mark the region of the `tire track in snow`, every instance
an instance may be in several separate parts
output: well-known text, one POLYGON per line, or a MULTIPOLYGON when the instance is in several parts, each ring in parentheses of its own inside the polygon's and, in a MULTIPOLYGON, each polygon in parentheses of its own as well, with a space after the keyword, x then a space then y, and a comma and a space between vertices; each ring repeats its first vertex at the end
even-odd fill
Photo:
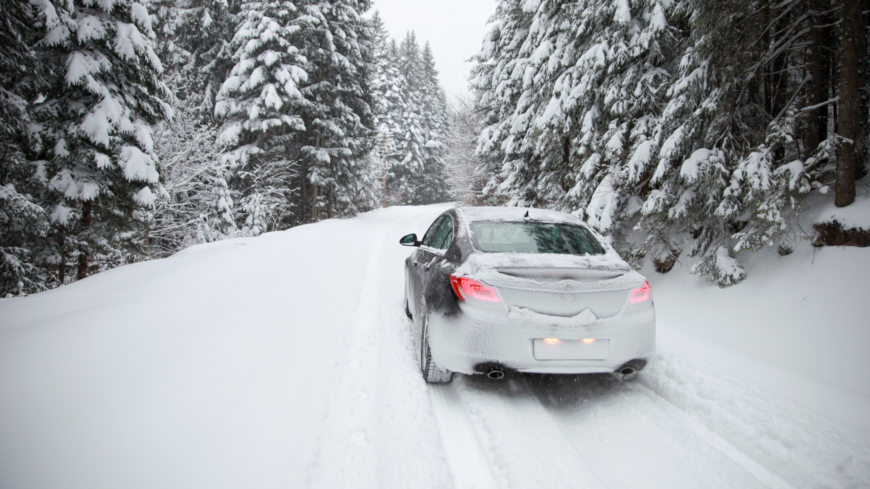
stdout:
POLYGON ((728 458, 743 468, 771 489, 792 489, 794 488, 777 475, 769 471, 735 446, 730 443, 692 414, 682 409, 661 396, 652 389, 640 383, 632 388, 641 391, 646 391, 645 394, 666 405, 665 409, 669 409, 673 413, 674 417, 678 419, 699 438, 728 458))
POLYGON ((310 472, 310 486, 328 488, 437 488, 449 486, 450 475, 440 447, 438 430, 426 394, 425 384, 419 374, 402 303, 403 284, 402 263, 408 251, 387 237, 402 236, 411 223, 416 224, 420 216, 395 219, 387 210, 369 217, 363 228, 371 231, 371 248, 358 299, 358 305, 344 340, 345 360, 338 365, 330 389, 329 407, 322 426, 317 460, 310 472))
POLYGON ((481 376, 463 376, 455 381, 458 396, 473 424, 484 451, 489 454, 491 469, 498 480, 500 487, 517 488, 574 488, 595 489, 609 487, 607 483, 589 467, 564 436, 563 432, 540 402, 531 394, 520 376, 508 372, 504 380, 493 382, 481 376))
POLYGON ((484 454, 473 425, 464 406, 453 385, 432 385, 428 386, 429 399, 433 407, 448 465, 453 476, 454 486, 458 489, 496 489, 497 485, 489 468, 490 463, 484 454))
POLYGON ((746 468, 771 487, 862 487, 870 478, 870 444, 865 433, 841 422, 827 418, 786 398, 771 393, 765 388, 695 356, 666 347, 660 347, 658 358, 650 372, 639 378, 638 391, 681 413, 685 424, 700 437, 746 468))
POLYGON ((378 351, 378 343, 373 326, 377 323, 379 292, 377 276, 380 259, 380 248, 384 236, 379 236, 372 244, 358 299, 358 305, 343 343, 347 354, 345 362, 337 367, 336 377, 331 388, 328 410, 322 427, 317 464, 311 472, 311 487, 347 487, 348 481, 356 481, 357 487, 375 487, 377 480, 377 461, 374 450, 370 445, 374 442, 375 408, 372 398, 376 395, 367 379, 375 374, 378 351))

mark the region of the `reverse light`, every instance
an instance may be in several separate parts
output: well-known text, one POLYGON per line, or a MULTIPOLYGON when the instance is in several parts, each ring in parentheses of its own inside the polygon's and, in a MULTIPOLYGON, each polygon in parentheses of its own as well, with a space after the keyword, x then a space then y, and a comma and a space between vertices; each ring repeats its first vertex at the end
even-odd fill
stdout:
POLYGON ((452 288, 461 301, 466 302, 469 298, 487 302, 499 303, 500 300, 494 288, 485 285, 478 281, 465 277, 458 277, 450 275, 450 280, 452 288))
POLYGON ((651 288, 648 282, 645 282, 642 286, 633 290, 631 294, 630 303, 634 304, 635 303, 643 302, 649 299, 651 295, 651 288))

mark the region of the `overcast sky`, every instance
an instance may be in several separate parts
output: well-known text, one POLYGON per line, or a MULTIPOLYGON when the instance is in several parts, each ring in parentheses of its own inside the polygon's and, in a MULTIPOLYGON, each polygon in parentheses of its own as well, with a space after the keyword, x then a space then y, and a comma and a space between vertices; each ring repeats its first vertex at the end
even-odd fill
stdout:
POLYGON ((486 24, 490 16, 495 12, 496 0, 375 0, 372 11, 378 10, 391 37, 398 41, 402 40, 408 31, 415 31, 421 47, 428 39, 432 49, 442 85, 449 97, 468 91, 467 80, 470 64, 464 61, 479 52, 482 40, 487 30, 486 24))

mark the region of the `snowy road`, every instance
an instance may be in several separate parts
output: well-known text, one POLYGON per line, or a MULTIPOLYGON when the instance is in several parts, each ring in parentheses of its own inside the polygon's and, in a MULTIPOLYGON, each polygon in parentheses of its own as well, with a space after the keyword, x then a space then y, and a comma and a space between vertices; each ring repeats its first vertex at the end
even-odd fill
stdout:
MULTIPOLYGON (((393 208, 342 221, 328 221, 254 239, 235 240, 191 248, 169 259, 123 267, 62 289, 26 298, 0 302, 0 488, 103 487, 531 488, 866 487, 870 478, 870 428, 799 401, 728 365, 743 358, 722 349, 717 362, 692 347, 701 341, 660 320, 659 359, 633 382, 623 383, 608 375, 567 376, 509 375, 501 383, 461 375, 445 386, 427 386, 418 373, 409 324, 402 307, 403 261, 409 251, 396 243, 402 234, 421 233, 445 207, 393 208)), ((868 396, 854 392, 836 399, 860 412, 868 396)), ((846 391, 826 383, 818 392, 835 397, 846 391)), ((808 390, 819 384, 815 380, 792 374, 808 390)))

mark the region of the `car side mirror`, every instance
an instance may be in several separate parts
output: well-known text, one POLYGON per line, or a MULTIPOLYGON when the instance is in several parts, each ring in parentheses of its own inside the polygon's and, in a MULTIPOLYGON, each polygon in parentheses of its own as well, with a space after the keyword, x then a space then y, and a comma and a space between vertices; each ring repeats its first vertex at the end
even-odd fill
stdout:
POLYGON ((413 233, 400 238, 400 244, 404 246, 409 246, 420 247, 421 242, 417 240, 417 237, 415 233, 413 233))

